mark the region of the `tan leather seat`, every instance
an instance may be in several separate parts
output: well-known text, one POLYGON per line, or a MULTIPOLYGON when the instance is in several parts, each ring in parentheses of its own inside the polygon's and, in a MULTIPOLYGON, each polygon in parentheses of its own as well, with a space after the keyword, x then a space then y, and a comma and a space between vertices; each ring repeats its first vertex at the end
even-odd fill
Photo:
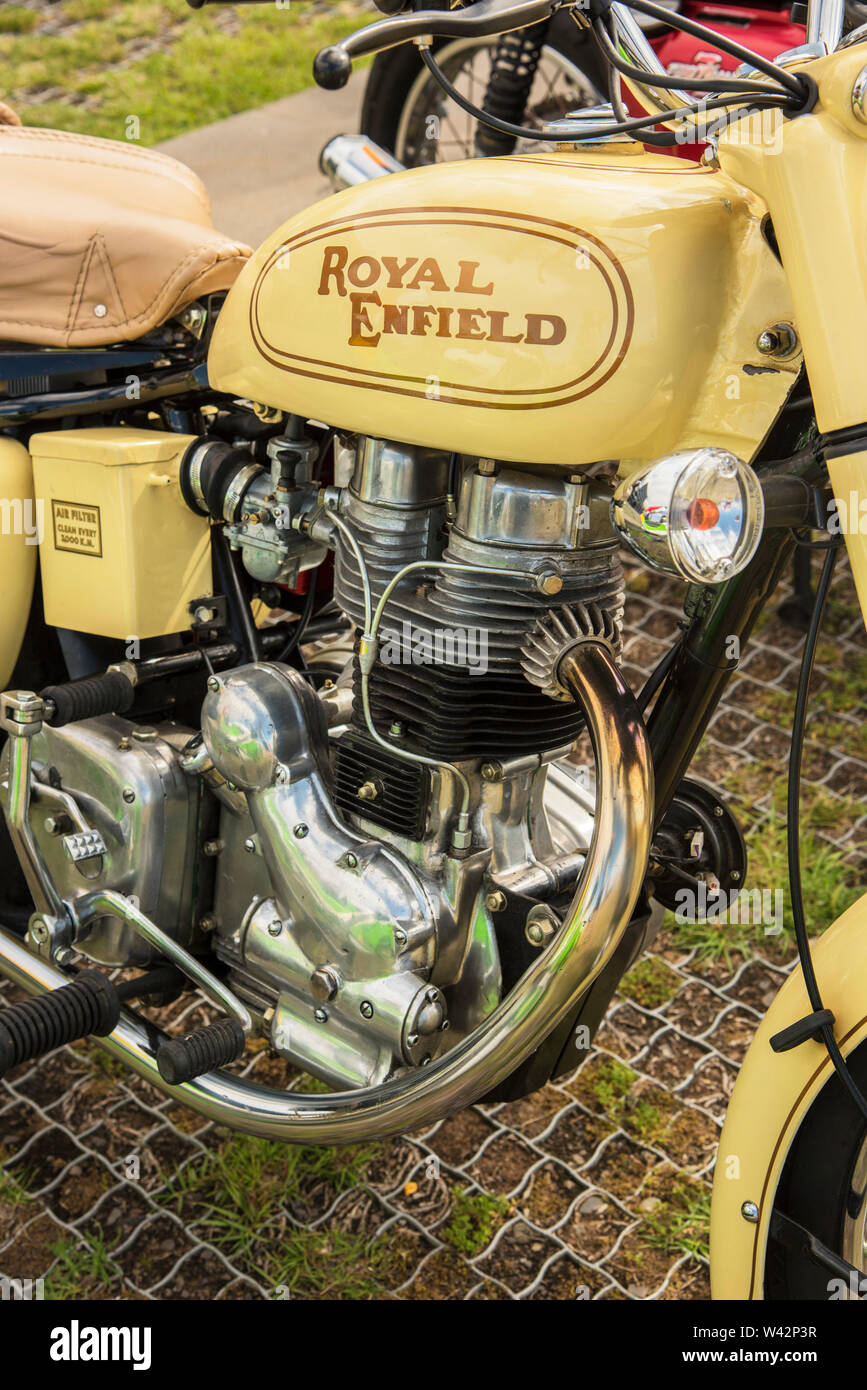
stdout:
POLYGON ((49 346, 97 346, 141 337, 198 297, 230 287, 250 253, 249 248, 217 232, 212 226, 207 192, 198 177, 176 160, 140 146, 38 128, 0 126, 0 339, 49 346))

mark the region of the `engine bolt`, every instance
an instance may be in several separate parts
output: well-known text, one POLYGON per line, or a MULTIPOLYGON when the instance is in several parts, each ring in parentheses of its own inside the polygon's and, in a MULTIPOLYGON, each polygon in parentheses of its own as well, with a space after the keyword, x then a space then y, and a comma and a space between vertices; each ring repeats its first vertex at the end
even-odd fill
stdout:
POLYGON ((131 741, 128 737, 124 736, 119 741, 117 746, 119 751, 128 751, 131 747, 131 741))
POLYGON ((563 589, 563 581, 561 575, 553 570, 544 570, 539 572, 536 578, 536 586, 539 591, 548 596, 552 596, 557 594, 563 589))
POLYGON ((478 472, 484 476, 492 476, 496 474, 497 466, 496 461, 490 458, 479 458, 478 463, 478 472))
POLYGON ((403 736, 404 732, 404 725, 399 721, 393 721, 390 726, 389 731, 389 735, 394 738, 399 738, 403 736))
POLYGON ((217 929, 218 921, 215 915, 206 915, 201 918, 199 922, 199 930, 204 933, 209 933, 217 929))
POLYGON ((791 325, 784 323, 778 323, 765 330, 759 335, 756 345, 758 350, 761 354, 784 358, 791 356, 796 350, 798 346, 797 335, 791 325))
POLYGON ((273 919, 268 926, 268 934, 272 937, 277 937, 282 933, 283 927, 283 922, 279 919, 273 919))
POLYGON ((220 689, 220 682, 218 678, 212 675, 208 679, 207 684, 208 690, 216 694, 220 689))
POLYGON ((379 795, 379 788, 374 780, 366 780, 359 788, 357 794, 358 798, 365 801, 376 799, 379 795))
POLYGON ((256 841, 251 837, 244 840, 244 848, 247 853, 254 854, 256 851, 256 841))
POLYGON ((443 1032, 448 1031, 450 1027, 450 1020, 444 1019, 440 1025, 440 1031, 443 1032))
POLYGON ((412 1033, 407 1036, 407 1047, 411 1049, 415 1047, 419 1040, 418 1034, 412 1033))
POLYGON ((539 905, 529 911, 525 926, 525 936, 529 943, 536 947, 546 946, 559 929, 560 923, 555 913, 549 908, 544 905, 539 905))
POLYGON ((486 762, 482 764, 480 771, 482 780, 486 782, 493 783, 499 782, 502 778, 502 768, 499 763, 493 762, 486 762))
POLYGON ((716 817, 720 818, 724 816, 724 808, 720 805, 715 805, 713 813, 716 817))
POLYGON ((69 817, 65 813, 46 817, 44 823, 44 828, 50 835, 55 836, 63 835, 72 830, 72 823, 69 817))
POLYGON ((496 913, 504 910, 507 905, 507 901, 504 893, 500 890, 496 890, 485 895, 485 905, 490 912, 496 913))
POLYGON ((43 919, 38 917, 34 916, 29 923, 29 932, 32 940, 37 944, 45 944, 49 939, 50 933, 47 925, 43 919))
POLYGON ((59 966, 64 967, 72 963, 75 955, 74 951, 69 946, 62 946, 55 952, 54 961, 59 966))
POLYGON ((338 993, 340 982, 339 977, 333 967, 329 966, 319 967, 311 976, 310 981, 311 992, 316 1001, 327 1002, 333 999, 338 993))
POLYGON ((224 842, 220 839, 210 839, 205 842, 203 846, 203 854, 207 857, 216 857, 221 853, 224 847, 224 842))
POLYGON ((319 1023, 323 1023, 327 1022, 328 1014, 324 1008, 318 1008, 314 1010, 313 1018, 319 1023))
POLYGON ((122 797, 124 802, 130 804, 136 801, 136 794, 134 788, 127 786, 122 789, 122 797))
POLYGON ((346 852, 344 856, 344 864, 347 869, 356 869, 358 865, 358 858, 353 852, 346 852))
POLYGON ((407 942, 407 934, 403 929, 397 928, 395 931, 395 940, 399 946, 405 945, 407 942))
POLYGON ((294 828, 293 833, 296 838, 301 839, 305 838, 309 832, 308 826, 304 823, 299 823, 294 828))
POLYGON ((374 1013, 374 1008, 371 1002, 367 1000, 363 1000, 360 1005, 360 1014, 366 1019, 372 1018, 374 1013))
POLYGON ((753 1224, 757 1224, 759 1217, 759 1209, 757 1204, 753 1201, 745 1201, 741 1207, 741 1214, 744 1219, 753 1224))
POLYGON ((732 882, 736 882, 740 881, 741 876, 740 871, 732 870, 730 876, 732 882))

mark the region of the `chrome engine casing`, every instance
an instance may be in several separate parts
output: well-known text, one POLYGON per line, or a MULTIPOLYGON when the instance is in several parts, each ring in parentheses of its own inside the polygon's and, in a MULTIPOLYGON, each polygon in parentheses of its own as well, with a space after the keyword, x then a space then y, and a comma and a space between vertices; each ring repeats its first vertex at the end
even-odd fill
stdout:
POLYGON ((215 907, 217 953, 231 968, 238 993, 267 1012, 274 1048, 333 1083, 344 1087, 380 1084, 398 1067, 424 1064, 440 1052, 451 1024, 452 1006, 466 1029, 474 1027, 499 997, 496 991, 479 998, 462 969, 470 947, 486 956, 488 972, 496 972, 496 944, 486 919, 476 924, 473 898, 478 899, 486 856, 478 856, 435 878, 380 838, 352 828, 336 816, 328 786, 330 774, 322 703, 293 669, 261 662, 213 679, 201 715, 204 741, 216 770, 245 796, 249 820, 221 831, 224 848, 236 862, 234 871, 223 858, 215 907), (244 854, 263 863, 253 871, 258 886, 239 918, 237 850, 241 832, 244 854))
MULTIPOLYGON (((196 929, 195 879, 201 805, 200 786, 182 773, 177 750, 193 733, 171 724, 142 726, 116 716, 102 716, 54 729, 45 724, 33 741, 34 776, 30 819, 35 839, 61 898, 73 904, 97 887, 110 887, 126 896, 182 945, 189 945, 196 929), (70 841, 88 828, 97 833, 104 853, 73 860, 70 841), (75 822, 76 812, 83 818, 85 828, 75 822)), ((117 917, 103 917, 91 925, 78 945, 91 959, 109 966, 148 965, 156 953, 141 936, 117 917)), ((9 744, 2 756, 2 775, 8 778, 9 744)))

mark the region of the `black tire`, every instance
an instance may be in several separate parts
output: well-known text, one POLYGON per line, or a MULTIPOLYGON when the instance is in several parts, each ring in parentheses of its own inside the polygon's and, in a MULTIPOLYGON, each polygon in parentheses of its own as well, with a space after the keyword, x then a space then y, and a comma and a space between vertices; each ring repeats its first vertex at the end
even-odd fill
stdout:
MULTIPOLYGON (((414 44, 404 44, 379 54, 372 65, 365 89, 360 120, 361 133, 394 154, 402 113, 413 85, 423 66, 414 44)), ((584 31, 579 30, 566 12, 562 11, 553 17, 545 42, 547 46, 559 52, 583 72, 600 92, 606 91, 607 75, 597 47, 584 31)), ((449 39, 436 39, 433 46, 435 55, 450 43, 449 39)))
MULTIPOLYGON (((852 1260, 843 1247, 847 1205, 856 1163, 867 1138, 867 1126, 835 1074, 826 1084, 804 1120, 789 1154, 775 1200, 775 1209, 792 1218, 834 1252, 852 1260)), ((836 1277, 788 1246, 771 1239, 767 1254, 764 1290, 766 1300, 829 1300, 829 1281, 836 1277)), ((863 1094, 867 1088, 867 1043, 863 1043, 847 1061, 863 1094)))

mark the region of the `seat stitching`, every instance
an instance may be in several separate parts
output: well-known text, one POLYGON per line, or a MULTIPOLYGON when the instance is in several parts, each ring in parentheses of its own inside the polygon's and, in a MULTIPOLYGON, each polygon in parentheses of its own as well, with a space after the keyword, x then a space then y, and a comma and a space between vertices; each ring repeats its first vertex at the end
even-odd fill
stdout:
MULTIPOLYGON (((56 161, 66 164, 85 164, 104 169, 118 169, 130 171, 131 166, 129 162, 117 160, 93 159, 32 149, 19 151, 3 149, 0 141, 0 161, 5 158, 33 158, 56 161)), ((211 212, 210 201, 206 189, 197 176, 190 171, 190 179, 186 178, 170 165, 155 165, 150 169, 145 162, 140 166, 133 166, 136 173, 156 177, 166 177, 181 185, 195 197, 210 218, 211 212)))
MULTIPOLYGON (((132 324, 145 317, 152 311, 153 307, 181 275, 189 263, 195 260, 201 253, 210 249, 207 244, 203 244, 185 258, 163 284, 145 308, 135 315, 114 326, 119 329, 132 324)), ((194 284, 217 266, 235 259, 246 261, 248 257, 240 247, 236 245, 232 252, 219 253, 213 256, 210 262, 188 282, 188 286, 194 284)), ((33 320, 15 318, 13 319, 0 319, 0 324, 15 324, 32 327, 54 328, 53 324, 43 319, 33 320)))
POLYGON ((92 260, 93 254, 95 237, 92 236, 89 240, 79 265, 79 270, 74 284, 66 322, 66 330, 67 336, 71 333, 74 321, 77 314, 88 270, 92 260))
POLYGON ((120 308, 123 322, 127 321, 129 316, 125 307, 108 249, 104 236, 100 232, 97 236, 98 249, 102 265, 110 286, 113 290, 120 308))

